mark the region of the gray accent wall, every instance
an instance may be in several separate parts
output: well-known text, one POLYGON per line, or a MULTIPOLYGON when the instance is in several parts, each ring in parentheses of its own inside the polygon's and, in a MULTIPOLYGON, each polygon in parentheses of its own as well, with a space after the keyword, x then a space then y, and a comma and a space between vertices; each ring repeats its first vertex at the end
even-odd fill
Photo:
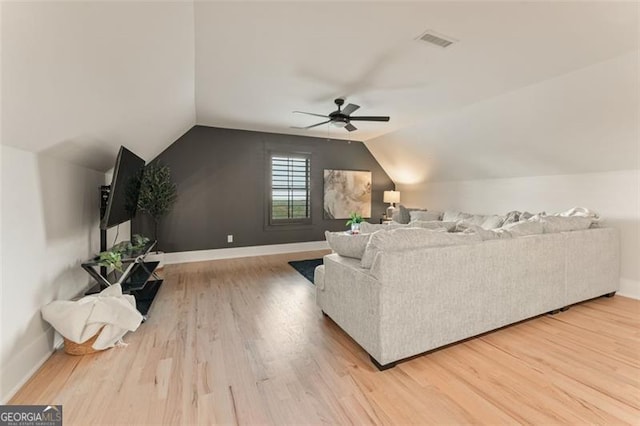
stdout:
MULTIPOLYGON (((324 230, 346 230, 345 220, 328 220, 323 218, 323 169, 367 170, 372 172, 372 222, 377 223, 387 206, 382 202, 383 191, 394 189, 394 184, 362 142, 337 140, 200 126, 195 126, 153 160, 169 166, 178 191, 178 199, 171 212, 161 222, 158 233, 159 247, 162 251, 173 252, 324 240, 324 230), (268 190, 268 156, 270 151, 311 153, 311 186, 312 224, 289 227, 270 227, 266 225, 268 190), (234 243, 227 243, 228 234, 233 235, 234 243)), ((153 234, 151 223, 144 214, 139 213, 132 223, 132 233, 153 234)))

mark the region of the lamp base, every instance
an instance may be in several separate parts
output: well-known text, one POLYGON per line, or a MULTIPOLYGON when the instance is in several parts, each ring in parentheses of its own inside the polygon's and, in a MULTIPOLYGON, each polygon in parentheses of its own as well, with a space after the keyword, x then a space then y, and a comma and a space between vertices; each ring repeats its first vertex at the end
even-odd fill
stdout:
POLYGON ((395 210, 396 210, 394 206, 392 205, 388 207, 386 211, 386 217, 389 219, 391 219, 395 210))

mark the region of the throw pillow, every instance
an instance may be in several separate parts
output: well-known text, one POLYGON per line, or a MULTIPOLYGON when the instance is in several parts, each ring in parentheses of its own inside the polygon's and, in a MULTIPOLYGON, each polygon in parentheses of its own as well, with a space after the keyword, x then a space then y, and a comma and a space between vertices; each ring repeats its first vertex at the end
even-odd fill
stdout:
POLYGON ((480 225, 482 228, 487 230, 499 228, 502 226, 506 218, 504 216, 492 215, 491 216, 487 216, 486 218, 480 225))
POLYGON ((518 222, 505 225, 500 229, 510 232, 513 237, 518 237, 522 236, 542 234, 544 230, 543 224, 539 221, 526 221, 522 222, 518 222))
POLYGON ((517 211, 511 211, 506 214, 504 222, 502 226, 518 222, 521 212, 517 211))
POLYGON ((419 221, 438 221, 442 218, 442 213, 437 211, 412 210, 410 210, 410 222, 419 221))
POLYGON ((348 234, 344 232, 333 232, 325 231, 325 237, 331 249, 339 255, 347 257, 361 259, 363 255, 370 237, 370 234, 348 234))
POLYGON ((569 210, 554 215, 554 216, 571 217, 576 216, 590 218, 592 221, 592 223, 596 223, 600 221, 600 216, 595 212, 583 207, 575 207, 569 210))
POLYGON ((474 215, 466 213, 455 211, 445 211, 443 214, 442 220, 445 221, 457 221, 469 219, 473 217, 474 215))
POLYGON ((475 225, 482 225, 482 223, 486 220, 487 216, 481 215, 470 215, 470 217, 468 218, 462 218, 462 219, 475 225))
POLYGON ((395 209, 392 218, 393 221, 402 224, 406 224, 410 221, 410 216, 408 211, 404 205, 400 204, 398 204, 395 209))
POLYGON ((448 211, 444 211, 442 219, 443 221, 447 221, 448 222, 452 221, 454 222, 458 220, 458 215, 459 217, 460 212, 456 211, 452 211, 446 210, 448 211))
POLYGON ((540 219, 542 225, 545 233, 552 233, 574 231, 588 229, 593 223, 592 219, 588 217, 574 216, 567 217, 555 216, 547 216, 540 219))
POLYGON ((373 224, 366 222, 362 222, 360 228, 362 233, 371 233, 375 232, 379 230, 387 231, 392 229, 396 229, 402 227, 406 227, 409 225, 394 222, 387 224, 373 224))
POLYGON ((454 234, 435 230, 412 228, 402 228, 384 232, 376 232, 372 233, 361 260, 361 266, 368 269, 372 266, 377 254, 383 251, 395 251, 442 246, 459 245, 480 242, 481 238, 475 234, 454 234))
POLYGON ((512 234, 510 232, 500 229, 486 229, 480 226, 476 225, 471 225, 462 232, 465 234, 469 234, 474 233, 480 236, 483 241, 501 239, 508 239, 512 238, 512 234))

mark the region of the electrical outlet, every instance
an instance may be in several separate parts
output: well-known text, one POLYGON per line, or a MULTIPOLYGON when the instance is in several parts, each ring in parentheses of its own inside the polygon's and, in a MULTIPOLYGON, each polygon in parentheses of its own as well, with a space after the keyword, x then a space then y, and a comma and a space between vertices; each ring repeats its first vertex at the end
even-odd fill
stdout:
POLYGON ((233 243, 233 235, 227 235, 227 242, 229 243, 233 243))

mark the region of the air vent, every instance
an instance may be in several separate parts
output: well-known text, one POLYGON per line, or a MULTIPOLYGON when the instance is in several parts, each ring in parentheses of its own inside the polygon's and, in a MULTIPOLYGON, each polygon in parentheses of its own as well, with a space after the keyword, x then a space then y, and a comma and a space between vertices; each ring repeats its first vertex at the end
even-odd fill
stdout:
POLYGON ((458 40, 456 40, 450 37, 443 36, 443 35, 431 30, 428 30, 425 32, 416 39, 417 40, 425 42, 441 48, 446 48, 458 40))

